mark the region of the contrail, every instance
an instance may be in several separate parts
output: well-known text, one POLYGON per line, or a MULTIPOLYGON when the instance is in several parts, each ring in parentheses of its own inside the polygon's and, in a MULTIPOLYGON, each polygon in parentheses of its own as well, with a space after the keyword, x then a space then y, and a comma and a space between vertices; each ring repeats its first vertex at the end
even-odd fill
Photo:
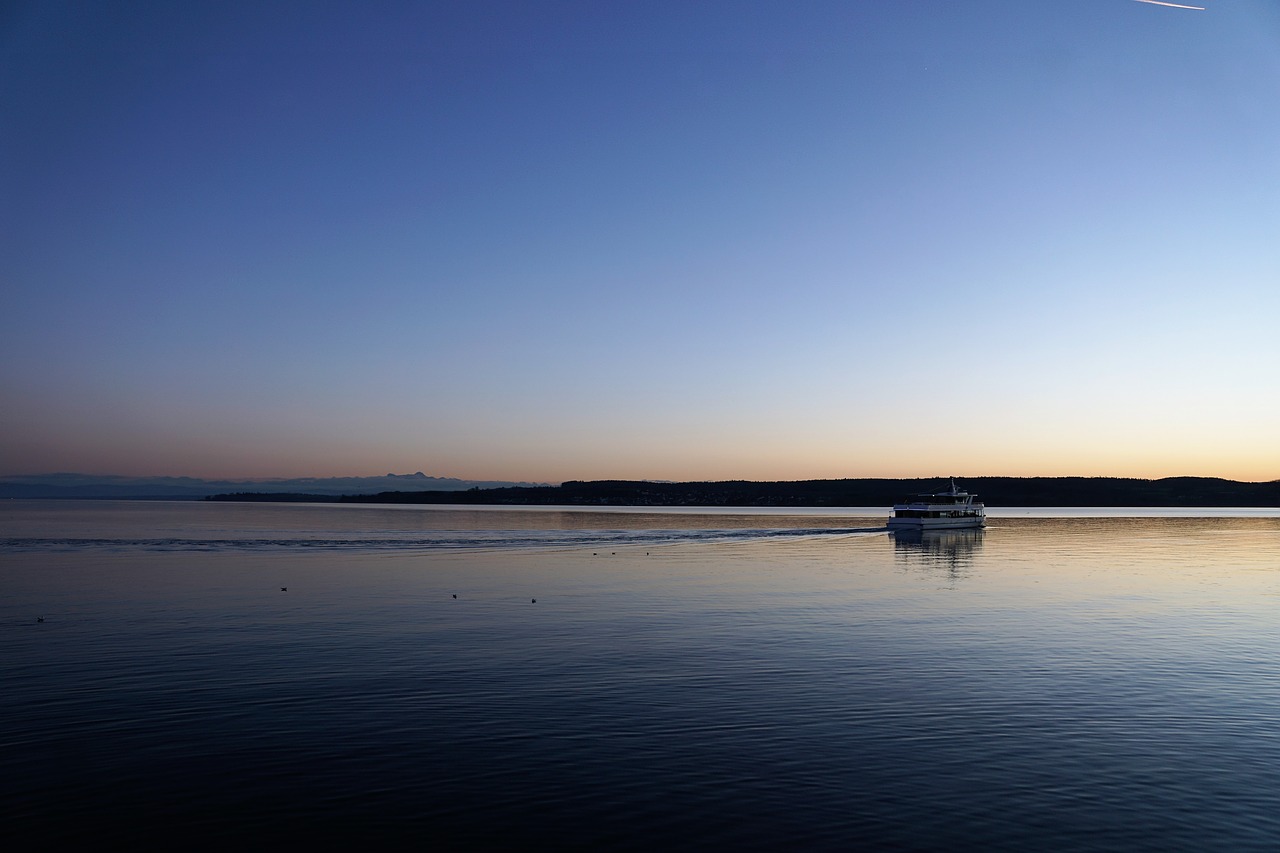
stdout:
POLYGON ((1206 7, 1187 5, 1169 2, 1165 2, 1164 0, 1136 0, 1136 2, 1141 2, 1175 8, 1197 10, 1206 10, 1206 7))

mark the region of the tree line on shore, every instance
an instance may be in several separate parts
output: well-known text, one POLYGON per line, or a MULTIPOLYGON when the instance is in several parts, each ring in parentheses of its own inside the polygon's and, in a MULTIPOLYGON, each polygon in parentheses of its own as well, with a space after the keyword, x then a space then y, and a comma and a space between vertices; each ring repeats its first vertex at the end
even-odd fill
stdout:
MULTIPOLYGON (((889 506, 910 495, 946 490, 948 479, 892 479, 864 478, 792 481, 663 482, 614 480, 568 481, 558 486, 475 488, 464 491, 402 491, 337 496, 240 492, 210 496, 205 500, 236 501, 497 505, 780 507, 832 507, 889 506)), ((974 493, 989 506, 1027 507, 1031 506, 1280 507, 1280 481, 1256 483, 1198 477, 1173 477, 1154 480, 1098 477, 969 477, 957 481, 958 488, 974 493)))

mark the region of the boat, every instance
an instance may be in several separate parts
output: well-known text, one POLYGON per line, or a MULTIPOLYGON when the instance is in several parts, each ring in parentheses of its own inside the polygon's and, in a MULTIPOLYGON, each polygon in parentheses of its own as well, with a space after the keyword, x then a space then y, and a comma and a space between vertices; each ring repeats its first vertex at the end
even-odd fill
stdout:
POLYGON ((924 530, 970 528, 982 528, 985 523, 985 506, 977 500, 977 496, 958 489, 952 477, 949 490, 911 496, 893 506, 893 516, 886 522, 890 530, 924 530))

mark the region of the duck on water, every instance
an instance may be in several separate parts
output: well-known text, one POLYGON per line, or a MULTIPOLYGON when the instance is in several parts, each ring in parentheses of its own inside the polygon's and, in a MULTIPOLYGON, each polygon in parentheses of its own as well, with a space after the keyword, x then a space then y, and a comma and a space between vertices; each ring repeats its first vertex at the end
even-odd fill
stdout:
POLYGON ((977 500, 977 496, 958 489, 952 477, 949 490, 911 496, 893 506, 893 516, 886 522, 890 530, 927 530, 983 527, 985 523, 985 506, 977 500))

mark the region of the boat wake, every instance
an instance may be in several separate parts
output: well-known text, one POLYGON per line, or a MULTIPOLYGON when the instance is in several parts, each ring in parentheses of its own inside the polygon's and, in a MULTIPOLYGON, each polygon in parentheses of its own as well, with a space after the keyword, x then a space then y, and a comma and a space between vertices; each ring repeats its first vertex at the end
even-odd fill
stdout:
POLYGON ((886 527, 854 527, 846 528, 812 527, 813 528, 598 530, 480 530, 450 531, 434 536, 415 535, 361 538, 340 537, 268 538, 11 538, 0 540, 0 550, 8 552, 81 552, 119 553, 142 552, 206 552, 223 553, 246 552, 369 551, 429 551, 554 549, 650 547, 691 543, 743 542, 820 537, 884 534, 886 527))

